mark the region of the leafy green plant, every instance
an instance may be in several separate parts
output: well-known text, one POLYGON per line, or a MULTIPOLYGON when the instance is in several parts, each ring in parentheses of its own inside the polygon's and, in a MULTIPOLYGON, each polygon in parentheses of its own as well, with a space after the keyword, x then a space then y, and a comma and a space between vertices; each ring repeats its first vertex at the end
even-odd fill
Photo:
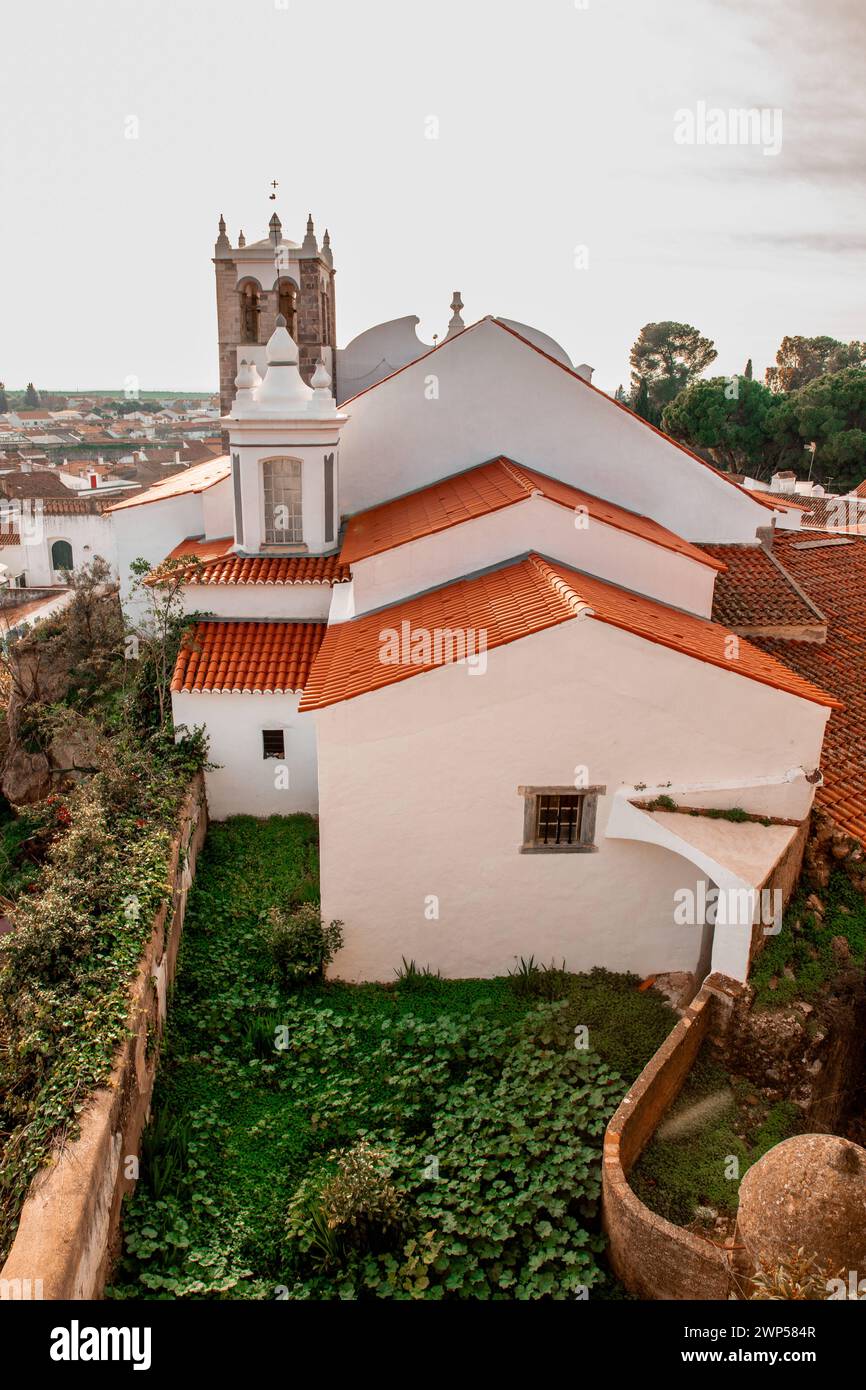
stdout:
POLYGON ((336 1171, 320 1191, 319 1204, 329 1230, 335 1232, 342 1245, 365 1251, 377 1250, 394 1243, 404 1228, 405 1214, 402 1197, 390 1179, 392 1169, 387 1152, 372 1147, 366 1140, 360 1140, 354 1146, 339 1153, 336 1171))
POLYGON ((140 1172, 143 1180, 156 1199, 180 1192, 186 1179, 189 1162, 189 1150, 192 1130, 188 1118, 172 1115, 164 1108, 146 1127, 142 1135, 140 1172))
POLYGON ((303 903, 291 910, 275 906, 270 909, 265 919, 264 936, 278 978, 286 985, 299 985, 322 981, 326 969, 343 945, 342 923, 337 920, 325 925, 316 904, 303 903))
POLYGON ((278 1285, 293 1299, 443 1299, 570 1298, 584 1285, 600 1298, 616 1294, 600 1263, 603 1242, 598 1209, 602 1134, 626 1084, 617 1073, 633 1078, 677 1020, 655 991, 637 992, 638 979, 602 972, 567 977, 566 997, 553 1003, 518 997, 512 979, 450 981, 419 971, 411 986, 320 983, 300 990, 279 980, 262 930, 261 910, 297 902, 317 868, 316 821, 299 816, 259 821, 242 816, 210 828, 190 893, 176 988, 161 1052, 155 1108, 190 1119, 189 1160, 182 1192, 155 1199, 143 1182, 126 1206, 124 1250, 112 1297, 270 1299, 278 1285), (378 1154, 406 1224, 375 1249, 361 1248, 328 1223, 320 1196, 337 1172, 337 1154, 363 1144, 378 1154), (592 1050, 577 1052, 574 1029, 586 1025, 592 1050), (279 1025, 283 1047, 273 1056, 273 1029, 279 1025))
POLYGON ((428 979, 441 979, 441 971, 434 972, 429 965, 418 967, 414 959, 407 961, 404 955, 401 959, 401 966, 395 969, 394 973, 397 981, 403 988, 411 988, 428 979))
POLYGON ((568 991, 570 980, 565 961, 558 967, 552 960, 549 965, 537 964, 532 954, 528 960, 521 956, 517 969, 508 972, 518 997, 552 1000, 560 998, 568 991))

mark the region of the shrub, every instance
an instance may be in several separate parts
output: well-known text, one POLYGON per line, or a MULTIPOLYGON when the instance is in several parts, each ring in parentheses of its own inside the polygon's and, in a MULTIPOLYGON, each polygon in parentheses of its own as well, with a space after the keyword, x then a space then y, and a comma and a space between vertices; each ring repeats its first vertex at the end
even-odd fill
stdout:
POLYGON ((403 1199, 390 1178, 391 1171, 388 1153, 374 1148, 362 1139, 352 1147, 341 1152, 336 1174, 323 1186, 320 1197, 320 1208, 329 1230, 336 1232, 343 1245, 362 1250, 379 1250, 388 1246, 399 1236, 404 1226, 404 1210, 403 1199))
POLYGON ((326 968, 343 945, 342 923, 334 920, 328 926, 322 920, 319 908, 314 903, 304 903, 289 911, 280 907, 271 908, 265 919, 264 935, 277 976, 283 984, 291 986, 319 982, 323 979, 326 968))
POLYGON ((844 1269, 831 1273, 822 1269, 815 1257, 807 1256, 803 1247, 792 1253, 787 1260, 777 1264, 764 1260, 752 1281, 748 1297, 756 1301, 823 1301, 829 1298, 829 1285, 832 1278, 844 1279, 844 1269))

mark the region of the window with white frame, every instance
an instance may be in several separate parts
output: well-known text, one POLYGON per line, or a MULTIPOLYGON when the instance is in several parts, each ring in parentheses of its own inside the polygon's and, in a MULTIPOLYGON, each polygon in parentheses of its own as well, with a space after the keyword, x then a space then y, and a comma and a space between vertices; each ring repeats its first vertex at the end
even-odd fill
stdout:
POLYGON ((596 850, 595 833, 597 802, 606 789, 600 786, 577 789, 573 786, 567 787, 548 786, 518 787, 518 793, 524 797, 524 827, 523 842, 520 848, 522 853, 590 852, 596 850))
POLYGON ((265 543, 277 545, 301 544, 303 540, 302 495, 302 465, 299 460, 287 458, 275 458, 262 461, 265 543))

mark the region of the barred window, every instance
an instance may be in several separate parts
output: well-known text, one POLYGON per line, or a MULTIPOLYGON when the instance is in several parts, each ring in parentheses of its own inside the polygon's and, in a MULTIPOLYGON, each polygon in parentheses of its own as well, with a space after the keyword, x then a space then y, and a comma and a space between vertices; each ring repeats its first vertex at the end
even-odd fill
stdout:
POLYGON ((284 729, 262 730, 263 759, 270 759, 285 760, 285 740, 284 729))
POLYGON ((263 473, 265 537, 266 544, 300 544, 303 540, 302 502, 302 466, 299 460, 284 458, 266 459, 262 465, 263 473))
POLYGON ((524 834, 521 849, 522 853, 588 852, 597 848, 594 842, 597 803, 599 795, 604 794, 606 788, 596 786, 578 790, 564 787, 520 787, 517 792, 524 797, 524 834))

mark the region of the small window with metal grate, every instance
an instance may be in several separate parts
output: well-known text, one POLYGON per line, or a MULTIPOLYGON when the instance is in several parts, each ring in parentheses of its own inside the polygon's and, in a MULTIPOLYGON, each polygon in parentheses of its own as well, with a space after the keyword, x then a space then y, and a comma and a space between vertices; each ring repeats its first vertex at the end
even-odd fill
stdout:
POLYGON ((595 786, 576 791, 572 788, 554 787, 519 787, 518 792, 524 799, 524 839, 520 848, 522 853, 586 852, 595 850, 595 827, 598 796, 605 793, 605 787, 595 786))
POLYGON ((285 735, 282 729, 275 730, 263 730, 262 734, 263 752, 263 760, 272 759, 283 760, 285 756, 285 735))

